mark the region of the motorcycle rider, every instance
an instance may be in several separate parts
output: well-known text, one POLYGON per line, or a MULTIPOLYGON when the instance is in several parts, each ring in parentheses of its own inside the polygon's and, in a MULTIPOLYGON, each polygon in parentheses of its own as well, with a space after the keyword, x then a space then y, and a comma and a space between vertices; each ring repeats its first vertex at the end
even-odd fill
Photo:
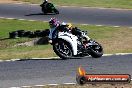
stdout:
POLYGON ((53 44, 52 43, 52 37, 53 33, 58 26, 60 25, 59 21, 55 18, 51 18, 49 22, 49 25, 51 29, 50 28, 49 39, 49 43, 53 44))
POLYGON ((49 0, 44 0, 43 4, 39 5, 42 6, 46 7, 44 8, 47 9, 48 1, 49 0))
POLYGON ((44 0, 43 4, 41 5, 46 5, 48 2, 48 0, 44 0))
POLYGON ((84 37, 86 42, 90 40, 90 39, 87 35, 83 34, 81 30, 76 27, 73 27, 71 23, 67 23, 63 22, 62 25, 65 25, 66 29, 68 29, 72 34, 78 36, 76 37, 80 38, 81 42, 84 37))
POLYGON ((82 43, 83 38, 85 38, 85 42, 87 43, 90 39, 88 36, 83 34, 81 30, 76 27, 73 27, 71 23, 67 23, 63 22, 61 25, 60 23, 57 19, 53 18, 51 18, 49 22, 49 25, 51 29, 50 30, 49 39, 49 43, 53 44, 52 43, 52 36, 55 29, 62 31, 67 31, 72 33, 72 34, 77 36, 80 40, 82 43))
POLYGON ((44 0, 44 3, 48 3, 48 0, 44 0))

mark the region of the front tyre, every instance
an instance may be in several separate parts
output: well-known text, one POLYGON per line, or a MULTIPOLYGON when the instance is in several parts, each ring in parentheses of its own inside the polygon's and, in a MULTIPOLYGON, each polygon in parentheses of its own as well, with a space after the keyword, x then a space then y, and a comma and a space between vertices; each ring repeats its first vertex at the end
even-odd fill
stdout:
POLYGON ((53 42, 53 49, 56 54, 61 58, 64 59, 68 59, 73 56, 72 48, 71 47, 69 43, 64 40, 60 39, 53 42))
POLYGON ((94 45, 91 45, 89 49, 90 49, 90 55, 94 58, 98 58, 102 56, 103 54, 103 48, 98 42, 94 42, 94 45))
POLYGON ((54 9, 54 13, 57 14, 59 14, 59 11, 56 9, 54 9))

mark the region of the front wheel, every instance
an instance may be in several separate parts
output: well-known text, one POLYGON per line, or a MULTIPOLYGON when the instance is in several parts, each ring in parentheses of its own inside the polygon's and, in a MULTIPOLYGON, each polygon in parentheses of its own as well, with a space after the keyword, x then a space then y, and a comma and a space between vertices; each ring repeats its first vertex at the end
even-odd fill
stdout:
POLYGON ((54 9, 54 13, 57 14, 59 14, 59 11, 56 9, 54 9))
POLYGON ((95 43, 93 45, 89 46, 90 51, 90 55, 95 58, 98 58, 102 56, 103 54, 103 47, 101 46, 102 45, 97 42, 93 41, 95 43))
POLYGON ((60 39, 59 39, 53 42, 53 49, 56 54, 61 58, 64 59, 68 59, 73 56, 72 48, 71 47, 69 43, 64 40, 60 39))

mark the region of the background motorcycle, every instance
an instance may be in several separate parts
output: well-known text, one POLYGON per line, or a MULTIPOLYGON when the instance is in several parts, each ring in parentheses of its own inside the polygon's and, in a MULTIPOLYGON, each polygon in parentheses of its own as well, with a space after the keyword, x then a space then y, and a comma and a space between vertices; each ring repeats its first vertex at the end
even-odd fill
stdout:
POLYGON ((52 3, 44 3, 40 5, 42 9, 42 12, 45 14, 50 13, 59 14, 59 12, 54 6, 52 3))
MULTIPOLYGON (((61 58, 64 59, 69 59, 73 57, 83 57, 91 55, 94 58, 98 58, 102 56, 103 54, 103 47, 97 42, 91 39, 90 40, 86 42, 85 39, 86 38, 82 38, 85 40, 83 40, 69 32, 65 31, 64 33, 64 31, 60 31, 56 30, 55 32, 54 30, 52 37, 53 35, 52 39, 53 37, 53 44, 52 42, 54 52, 61 58)), ((87 35, 87 33, 83 31, 80 32, 84 34, 82 35, 87 35)))

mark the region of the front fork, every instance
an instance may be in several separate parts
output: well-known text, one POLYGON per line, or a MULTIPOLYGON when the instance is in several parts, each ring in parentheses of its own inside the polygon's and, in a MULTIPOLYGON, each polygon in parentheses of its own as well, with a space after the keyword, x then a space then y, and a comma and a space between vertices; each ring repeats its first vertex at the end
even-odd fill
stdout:
POLYGON ((80 53, 85 54, 91 53, 90 52, 92 47, 94 46, 98 46, 94 40, 91 39, 85 42, 80 42, 79 40, 78 45, 78 53, 82 52, 80 53))

